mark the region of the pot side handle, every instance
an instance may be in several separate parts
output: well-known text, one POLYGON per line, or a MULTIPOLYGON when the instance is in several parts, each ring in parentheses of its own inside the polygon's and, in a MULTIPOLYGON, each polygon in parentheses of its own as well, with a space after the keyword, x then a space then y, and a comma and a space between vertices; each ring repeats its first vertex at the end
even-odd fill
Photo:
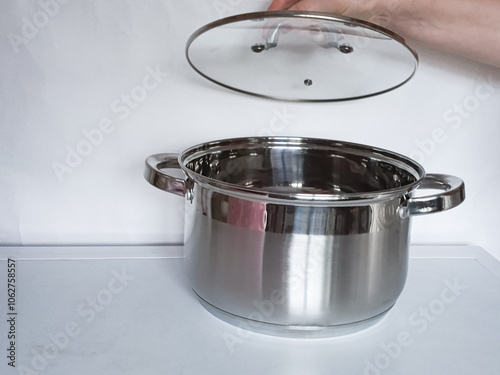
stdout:
POLYGON ((169 175, 160 169, 171 168, 181 169, 178 160, 178 154, 163 153, 149 156, 145 162, 144 178, 151 184, 161 190, 180 196, 185 196, 187 189, 187 181, 183 179, 174 177, 169 175))
POLYGON ((436 189, 443 190, 443 193, 442 193, 421 197, 410 198, 407 202, 406 209, 406 216, 416 216, 438 212, 450 209, 455 207, 462 203, 465 199, 465 186, 463 181, 459 178, 453 176, 440 174, 428 174, 423 180, 418 189, 436 189))

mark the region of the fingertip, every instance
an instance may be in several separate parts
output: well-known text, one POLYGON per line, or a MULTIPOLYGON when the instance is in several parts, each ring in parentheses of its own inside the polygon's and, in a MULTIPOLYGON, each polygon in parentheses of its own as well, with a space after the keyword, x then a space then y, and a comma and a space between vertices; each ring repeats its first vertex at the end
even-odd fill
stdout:
POLYGON ((278 10, 282 9, 283 7, 283 1, 281 0, 275 0, 269 5, 268 9, 269 11, 278 10))
POLYGON ((273 10, 279 10, 290 9, 291 5, 292 6, 300 0, 275 0, 269 5, 268 10, 272 11, 273 10))

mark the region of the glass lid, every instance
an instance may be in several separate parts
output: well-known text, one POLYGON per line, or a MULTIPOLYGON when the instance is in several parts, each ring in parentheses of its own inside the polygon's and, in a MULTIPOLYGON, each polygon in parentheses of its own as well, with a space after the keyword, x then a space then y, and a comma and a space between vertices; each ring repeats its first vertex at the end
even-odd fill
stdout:
POLYGON ((415 73, 418 63, 417 55, 405 42, 403 38, 384 28, 364 21, 325 13, 294 11, 274 11, 243 14, 222 19, 211 23, 197 30, 187 42, 186 56, 193 69, 212 82, 233 90, 262 97, 294 101, 334 101, 356 99, 380 94, 396 88, 408 81, 415 73))

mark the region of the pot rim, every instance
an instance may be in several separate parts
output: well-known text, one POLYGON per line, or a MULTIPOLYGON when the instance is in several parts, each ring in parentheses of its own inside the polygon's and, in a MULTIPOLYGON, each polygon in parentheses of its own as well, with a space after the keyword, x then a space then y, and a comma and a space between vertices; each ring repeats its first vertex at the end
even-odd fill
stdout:
POLYGON ((412 159, 401 154, 381 148, 357 143, 318 138, 287 136, 270 136, 260 137, 251 137, 229 138, 199 144, 184 150, 178 156, 179 165, 189 179, 204 187, 215 190, 221 193, 247 199, 269 202, 298 204, 302 203, 307 205, 316 204, 345 204, 350 205, 354 203, 365 204, 369 202, 389 199, 408 195, 417 188, 425 177, 425 170, 421 165, 412 159), (305 145, 309 148, 328 149, 334 150, 339 149, 347 150, 353 154, 362 155, 382 161, 403 169, 413 176, 416 180, 400 187, 366 192, 342 193, 299 193, 267 191, 262 188, 253 188, 219 180, 199 174, 186 166, 191 161, 202 156, 227 150, 245 148, 258 145, 260 149, 265 146, 298 147, 305 145))

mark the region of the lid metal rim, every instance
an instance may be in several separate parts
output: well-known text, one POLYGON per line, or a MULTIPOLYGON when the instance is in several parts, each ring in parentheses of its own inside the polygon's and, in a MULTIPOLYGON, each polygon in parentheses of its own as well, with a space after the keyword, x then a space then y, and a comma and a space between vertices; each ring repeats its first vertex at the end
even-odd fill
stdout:
POLYGON ((226 139, 199 144, 191 147, 179 154, 178 159, 180 167, 189 178, 200 185, 211 189, 215 189, 225 194, 238 196, 243 198, 276 203, 299 204, 313 205, 366 204, 373 202, 407 195, 417 188, 425 177, 425 170, 419 163, 403 155, 384 149, 356 143, 325 139, 301 137, 272 136, 268 137, 249 137, 226 139), (269 192, 264 189, 249 188, 235 184, 217 180, 200 174, 186 167, 186 159, 196 152, 208 151, 219 145, 227 144, 235 145, 249 142, 253 143, 262 142, 273 142, 318 143, 349 147, 382 156, 405 165, 414 171, 416 180, 409 184, 395 188, 358 193, 324 194, 290 193, 269 192))
POLYGON ((285 11, 267 11, 247 13, 231 16, 217 20, 203 26, 194 32, 187 41, 185 49, 185 55, 188 62, 192 69, 207 80, 220 86, 237 92, 256 97, 291 102, 304 102, 308 103, 317 102, 338 102, 362 99, 380 95, 396 89, 407 83, 415 74, 419 63, 418 54, 410 47, 406 43, 405 39, 401 36, 388 29, 370 22, 346 16, 320 12, 283 10, 285 11), (195 39, 207 31, 214 28, 236 22, 265 18, 304 18, 343 22, 347 24, 356 24, 385 35, 395 40, 404 46, 412 55, 415 59, 415 68, 412 73, 408 78, 396 85, 383 90, 368 94, 363 95, 340 98, 310 99, 298 98, 287 98, 257 93, 240 89, 220 82, 201 72, 194 64, 189 56, 189 48, 195 39))

